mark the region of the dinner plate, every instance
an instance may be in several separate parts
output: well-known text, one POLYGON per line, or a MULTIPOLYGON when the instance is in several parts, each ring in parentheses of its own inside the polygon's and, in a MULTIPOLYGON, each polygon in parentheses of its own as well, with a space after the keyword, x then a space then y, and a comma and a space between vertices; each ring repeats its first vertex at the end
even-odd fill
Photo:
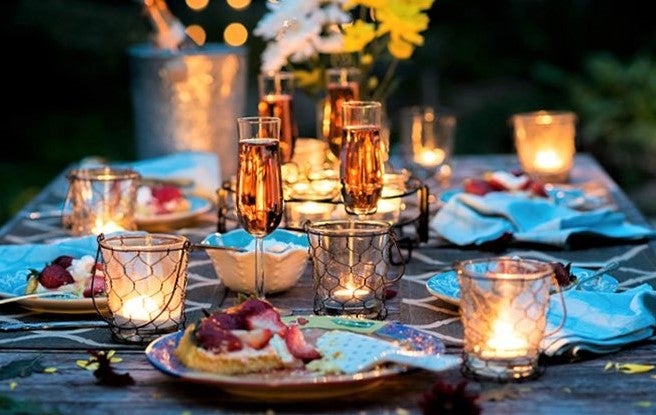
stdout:
MULTIPOLYGON (((46 263, 53 260, 60 255, 70 255, 78 258, 84 255, 91 255, 95 257, 97 250, 96 236, 78 238, 69 238, 53 244, 11 245, 0 246, 0 298, 13 298, 24 294, 30 269, 42 269, 46 263)), ((40 312, 64 314, 80 314, 97 313, 92 298, 72 298, 64 296, 60 297, 30 298, 16 301, 25 308, 40 312)), ((100 297, 95 300, 99 308, 104 309, 108 306, 106 297, 100 297)))
MULTIPOLYGON (((440 299, 448 303, 455 305, 459 305, 460 301, 460 288, 457 273, 454 269, 434 275, 426 283, 426 287, 431 294, 440 299)), ((593 280, 587 281, 580 285, 580 289, 588 291, 592 291, 615 292, 618 286, 618 282, 615 278, 608 274, 602 274, 598 284, 593 280)), ((579 280, 596 271, 587 269, 575 267, 571 267, 571 271, 579 280)), ((571 288, 572 284, 564 290, 571 288)))
MULTIPOLYGON (((145 351, 148 360, 155 368, 168 375, 186 381, 213 385, 235 395, 270 401, 300 401, 329 398, 359 393, 379 385, 387 378, 398 375, 410 369, 405 366, 392 364, 353 374, 323 374, 302 370, 282 370, 242 375, 222 375, 186 368, 174 355, 174 350, 184 332, 180 331, 160 337, 149 344, 145 351)), ((303 325, 303 329, 341 330, 352 331, 393 342, 401 342, 414 350, 419 350, 431 353, 444 353, 445 347, 437 337, 397 322, 389 322, 322 316, 294 316, 282 318, 287 322, 300 318, 309 323, 303 325)))
POLYGON ((201 214, 208 212, 212 207, 212 202, 205 198, 193 195, 186 195, 185 197, 190 201, 190 209, 185 211, 151 215, 135 215, 135 223, 141 228, 145 228, 162 225, 169 225, 175 223, 181 223, 192 219, 201 214))

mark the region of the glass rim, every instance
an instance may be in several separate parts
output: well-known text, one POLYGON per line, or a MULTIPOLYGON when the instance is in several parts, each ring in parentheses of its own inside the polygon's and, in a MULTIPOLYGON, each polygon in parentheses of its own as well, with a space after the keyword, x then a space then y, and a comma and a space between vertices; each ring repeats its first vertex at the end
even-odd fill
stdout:
POLYGON ((460 277, 478 280, 507 281, 520 281, 539 280, 554 274, 554 267, 549 263, 541 260, 509 257, 491 257, 489 258, 481 258, 465 260, 456 262, 454 267, 460 277), (528 269, 524 272, 512 271, 513 272, 490 271, 487 266, 485 270, 474 270, 470 266, 495 263, 500 263, 507 262, 523 263, 531 266, 534 269, 528 269))
POLYGON ((358 108, 382 108, 382 103, 379 101, 372 101, 354 100, 350 100, 352 101, 347 101, 343 102, 342 107, 343 108, 347 107, 358 108))
POLYGON ((303 225, 307 233, 320 236, 358 237, 363 236, 373 236, 389 234, 391 227, 390 222, 379 220, 360 220, 356 221, 348 220, 328 220, 324 221, 315 221, 317 222, 308 221, 303 225), (345 225, 349 225, 349 227, 341 227, 345 225), (357 226, 369 226, 367 227, 359 227, 357 226))
POLYGON ((258 76, 259 78, 263 78, 267 77, 272 78, 276 78, 293 79, 295 76, 293 72, 289 71, 279 70, 281 71, 276 71, 270 70, 272 71, 264 71, 259 73, 258 76))
POLYGON ((567 121, 572 120, 576 121, 578 119, 577 115, 574 111, 566 110, 536 110, 538 111, 521 112, 513 114, 510 118, 511 121, 522 119, 532 119, 545 116, 550 116, 562 121, 567 120, 567 121))
POLYGON ((157 233, 129 232, 120 232, 106 236, 103 234, 98 235, 97 240, 99 247, 114 251, 131 252, 136 251, 155 252, 180 250, 184 251, 189 249, 190 243, 187 237, 181 235, 157 233), (125 242, 133 242, 135 241, 145 241, 138 244, 125 244, 125 242), (148 245, 144 243, 149 240, 157 243, 148 245))
POLYGON ((85 167, 72 169, 67 175, 68 180, 106 181, 127 180, 136 180, 141 178, 141 174, 136 170, 129 168, 117 168, 109 166, 98 166, 94 167, 85 167))
POLYGON ((269 123, 280 123, 281 121, 280 117, 268 116, 246 116, 242 117, 237 117, 237 122, 240 123, 256 124, 269 123))

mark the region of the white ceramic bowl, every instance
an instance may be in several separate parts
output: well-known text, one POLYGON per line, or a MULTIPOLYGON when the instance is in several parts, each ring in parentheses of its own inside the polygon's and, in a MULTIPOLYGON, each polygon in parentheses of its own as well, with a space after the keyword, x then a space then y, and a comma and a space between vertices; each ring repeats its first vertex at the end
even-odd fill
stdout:
MULTIPOLYGON (((265 283, 265 293, 273 293, 286 290, 294 286, 302 275, 309 261, 309 243, 304 233, 294 232, 283 229, 276 229, 264 239, 265 253, 264 257, 265 283)), ((209 249, 205 250, 211 259, 218 277, 229 289, 239 292, 250 293, 254 292, 255 255, 254 250, 254 237, 242 229, 237 229, 224 233, 214 233, 205 237, 201 244, 213 246, 228 246, 248 249, 248 252, 209 249)))

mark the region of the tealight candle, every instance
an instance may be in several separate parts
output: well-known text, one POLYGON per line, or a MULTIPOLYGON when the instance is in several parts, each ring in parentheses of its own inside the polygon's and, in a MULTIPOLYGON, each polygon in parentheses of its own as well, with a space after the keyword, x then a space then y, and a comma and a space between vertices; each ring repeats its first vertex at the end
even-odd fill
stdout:
POLYGON ((485 343, 485 347, 481 352, 481 356, 485 358, 511 358, 525 356, 528 352, 528 343, 527 339, 523 337, 523 333, 514 327, 518 323, 517 318, 513 318, 506 312, 493 323, 491 332, 489 333, 489 337, 485 343))
POLYGON ((99 249, 102 255, 107 289, 108 306, 111 316, 108 320, 113 336, 120 341, 141 343, 149 341, 161 334, 177 330, 184 322, 184 300, 187 277, 187 265, 190 243, 186 238, 178 235, 127 233, 120 233, 106 238, 102 233, 98 238, 99 249))
POLYGON ((313 267, 313 278, 315 291, 314 300, 314 312, 320 315, 343 315, 366 318, 384 318, 388 312, 385 306, 385 288, 400 278, 404 270, 403 264, 394 264, 390 259, 389 253, 393 246, 394 240, 390 237, 391 225, 385 221, 363 220, 329 220, 331 221, 310 222, 305 226, 308 236, 313 267))
POLYGON ((66 219, 66 226, 70 225, 71 231, 74 235, 82 235, 107 233, 124 230, 133 230, 137 228, 134 217, 137 190, 140 178, 139 172, 128 169, 117 169, 106 166, 103 167, 74 169, 68 174, 69 186, 66 203, 71 206, 71 213, 66 219))
POLYGON ((546 315, 549 298, 549 291, 553 277, 553 268, 548 262, 502 257, 463 261, 456 266, 461 290, 461 313, 464 331, 464 347, 463 372, 470 377, 503 381, 525 379, 533 377, 539 374, 538 360, 540 352, 540 343, 545 335, 546 315))
POLYGON ((414 155, 414 161, 423 167, 428 168, 432 168, 436 167, 440 165, 444 162, 446 155, 443 149, 435 148, 437 149, 421 149, 419 153, 414 155))
POLYGON ((576 115, 570 112, 546 111, 538 111, 536 112, 517 114, 512 117, 515 145, 520 163, 524 171, 536 179, 548 182, 561 182, 566 181, 572 166, 575 153, 575 127, 576 115))

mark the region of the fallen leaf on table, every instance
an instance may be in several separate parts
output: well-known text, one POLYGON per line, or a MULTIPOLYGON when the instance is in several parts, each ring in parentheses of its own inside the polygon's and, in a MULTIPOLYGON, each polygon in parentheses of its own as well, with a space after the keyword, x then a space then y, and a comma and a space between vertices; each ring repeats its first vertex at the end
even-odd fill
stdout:
POLYGON ((19 377, 26 377, 31 375, 34 373, 39 373, 43 372, 45 368, 41 362, 42 356, 38 356, 33 358, 17 360, 0 367, 0 380, 9 379, 19 377))
POLYGON ((645 373, 650 371, 656 368, 656 366, 652 365, 637 363, 627 363, 607 362, 604 368, 604 371, 607 371, 611 369, 615 369, 615 371, 628 374, 636 374, 645 373))

